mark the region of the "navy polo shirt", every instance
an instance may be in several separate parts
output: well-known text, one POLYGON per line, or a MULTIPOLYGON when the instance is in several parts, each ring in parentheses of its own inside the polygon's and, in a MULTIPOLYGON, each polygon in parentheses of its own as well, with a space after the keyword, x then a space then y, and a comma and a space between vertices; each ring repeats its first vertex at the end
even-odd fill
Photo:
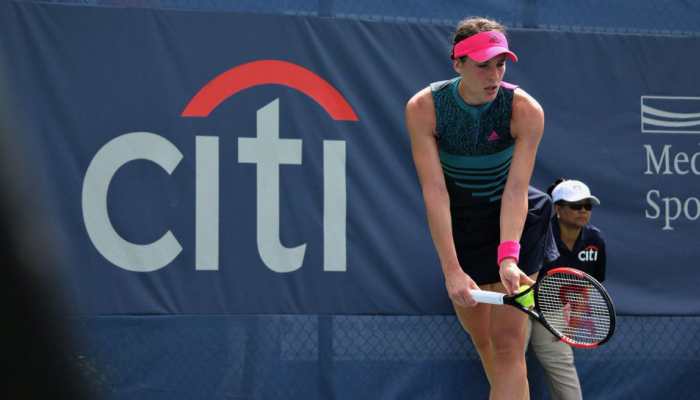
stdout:
POLYGON ((589 224, 583 227, 574 245, 573 250, 569 250, 561 239, 560 230, 558 221, 554 218, 552 222, 552 229, 560 256, 557 260, 546 262, 539 275, 542 276, 550 269, 557 267, 569 267, 578 269, 587 273, 601 282, 605 280, 606 259, 605 244, 599 229, 594 226, 589 224))

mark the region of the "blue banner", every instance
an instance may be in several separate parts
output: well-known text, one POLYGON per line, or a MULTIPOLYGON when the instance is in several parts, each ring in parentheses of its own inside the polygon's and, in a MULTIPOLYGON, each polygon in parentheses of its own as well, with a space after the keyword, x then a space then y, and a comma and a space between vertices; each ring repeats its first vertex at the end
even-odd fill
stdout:
MULTIPOLYGON (((438 314, 452 312, 427 224, 404 122, 404 105, 410 96, 431 82, 453 76, 449 55, 449 26, 333 20, 320 18, 136 9, 76 7, 11 2, 0 6, 0 60, 8 88, 8 99, 39 169, 65 245, 68 281, 77 313, 92 315, 136 313, 250 314, 323 313, 438 314)), ((698 38, 581 34, 515 30, 509 35, 521 61, 508 66, 507 80, 518 84, 541 102, 546 114, 545 136, 540 147, 533 184, 543 189, 558 175, 585 180, 602 203, 592 218, 608 242, 608 287, 621 313, 699 314, 693 285, 700 273, 692 264, 698 256, 696 234, 700 208, 698 196, 700 84, 687 64, 698 56, 685 50, 698 47, 698 38)))

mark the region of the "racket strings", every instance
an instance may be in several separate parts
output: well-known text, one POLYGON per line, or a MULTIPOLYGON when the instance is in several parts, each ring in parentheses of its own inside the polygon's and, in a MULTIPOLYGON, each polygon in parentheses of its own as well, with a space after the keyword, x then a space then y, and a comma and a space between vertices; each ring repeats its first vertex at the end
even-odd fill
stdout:
POLYGON ((572 274, 558 273, 544 277, 538 288, 537 301, 539 309, 543 317, 551 327, 573 342, 583 344, 594 344, 606 339, 611 329, 611 316, 607 301, 604 296, 596 286, 586 279, 572 274))

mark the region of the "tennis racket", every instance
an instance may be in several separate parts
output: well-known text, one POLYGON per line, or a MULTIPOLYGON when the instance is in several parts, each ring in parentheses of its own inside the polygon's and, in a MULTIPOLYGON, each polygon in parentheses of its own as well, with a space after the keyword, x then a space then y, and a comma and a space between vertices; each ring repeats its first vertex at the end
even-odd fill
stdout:
POLYGON ((516 295, 507 295, 499 292, 476 290, 470 292, 473 298, 480 303, 510 305, 524 312, 539 322, 558 338, 571 346, 579 348, 594 348, 608 341, 615 331, 615 313, 614 306, 605 288, 594 278, 580 270, 564 267, 559 267, 548 271, 545 276, 534 285, 516 295))

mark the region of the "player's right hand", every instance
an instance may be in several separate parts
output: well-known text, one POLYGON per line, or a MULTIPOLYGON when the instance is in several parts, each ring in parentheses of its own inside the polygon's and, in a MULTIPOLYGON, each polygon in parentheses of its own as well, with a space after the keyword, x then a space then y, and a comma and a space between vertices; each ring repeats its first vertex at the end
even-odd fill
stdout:
POLYGON ((445 282, 448 295, 454 304, 461 307, 474 307, 477 303, 472 297, 469 290, 479 290, 479 289, 475 282, 464 272, 461 269, 445 274, 445 282))

